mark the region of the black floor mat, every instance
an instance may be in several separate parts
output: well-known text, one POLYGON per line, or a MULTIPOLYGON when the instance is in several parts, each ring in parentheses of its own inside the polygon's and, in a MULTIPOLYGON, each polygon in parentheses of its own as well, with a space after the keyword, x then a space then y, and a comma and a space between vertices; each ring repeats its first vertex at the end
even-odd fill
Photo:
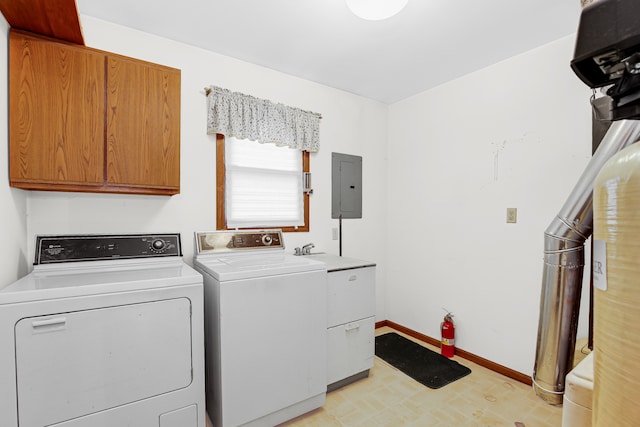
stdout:
POLYGON ((375 337, 375 355, 379 357, 420 383, 432 389, 438 389, 471 373, 471 370, 455 361, 449 359, 395 333, 389 333, 375 337))

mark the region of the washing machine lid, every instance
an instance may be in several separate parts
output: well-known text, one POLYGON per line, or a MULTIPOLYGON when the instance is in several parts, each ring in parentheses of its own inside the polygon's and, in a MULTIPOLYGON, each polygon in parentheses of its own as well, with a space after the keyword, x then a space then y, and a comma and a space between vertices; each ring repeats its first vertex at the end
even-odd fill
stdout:
POLYGON ((325 263, 298 256, 289 255, 284 252, 284 243, 281 230, 275 229, 248 229, 246 230, 220 230, 195 233, 196 256, 194 262, 194 266, 205 274, 212 276, 218 281, 237 280, 326 269, 325 263))
POLYGON ((326 271, 326 265, 321 262, 304 257, 296 256, 289 254, 274 252, 266 253, 238 253, 222 255, 200 255, 196 257, 195 264, 196 268, 220 281, 239 280, 261 277, 266 277, 285 274, 299 273, 311 271, 326 271))

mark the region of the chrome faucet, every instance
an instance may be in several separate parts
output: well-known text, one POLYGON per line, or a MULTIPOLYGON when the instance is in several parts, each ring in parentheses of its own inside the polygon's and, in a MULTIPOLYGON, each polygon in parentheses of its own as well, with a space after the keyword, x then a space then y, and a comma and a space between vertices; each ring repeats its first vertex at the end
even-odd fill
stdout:
POLYGON ((298 256, 305 255, 310 255, 311 253, 311 249, 315 247, 314 243, 310 243, 305 245, 301 248, 296 246, 295 250, 294 255, 298 256))

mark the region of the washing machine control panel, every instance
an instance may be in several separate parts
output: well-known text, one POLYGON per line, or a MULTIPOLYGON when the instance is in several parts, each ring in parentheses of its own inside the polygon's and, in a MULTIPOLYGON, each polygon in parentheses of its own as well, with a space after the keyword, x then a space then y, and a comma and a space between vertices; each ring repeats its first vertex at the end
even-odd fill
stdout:
POLYGON ((266 230, 229 230, 205 232, 196 232, 196 243, 198 253, 225 252, 244 250, 277 249, 284 249, 284 245, 281 230, 274 230, 270 229, 266 230))
POLYGON ((70 235, 48 236, 36 236, 36 254, 35 265, 66 262, 125 259, 175 256, 182 256, 180 234, 170 234, 100 235, 70 235))

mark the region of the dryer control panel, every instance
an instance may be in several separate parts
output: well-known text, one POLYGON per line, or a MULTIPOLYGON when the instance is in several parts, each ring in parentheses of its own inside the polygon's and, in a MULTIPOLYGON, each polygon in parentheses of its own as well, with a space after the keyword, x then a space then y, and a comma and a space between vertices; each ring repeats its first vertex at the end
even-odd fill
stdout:
POLYGON ((180 234, 175 233, 171 234, 141 234, 119 235, 76 235, 36 236, 36 256, 34 265, 70 262, 142 258, 177 256, 182 256, 180 234))

